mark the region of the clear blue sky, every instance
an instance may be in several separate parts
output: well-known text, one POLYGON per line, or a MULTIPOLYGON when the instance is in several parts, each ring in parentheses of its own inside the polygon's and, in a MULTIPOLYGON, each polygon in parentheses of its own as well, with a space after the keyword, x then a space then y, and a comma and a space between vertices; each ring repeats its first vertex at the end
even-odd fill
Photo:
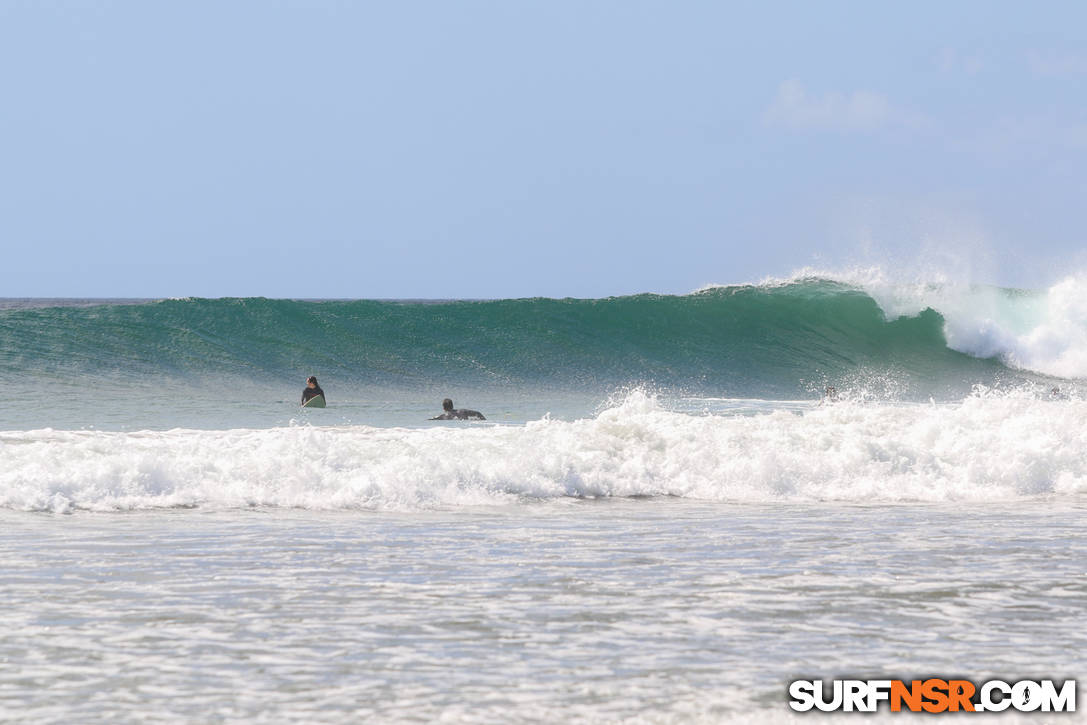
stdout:
POLYGON ((1087 3, 940 3, 510 2, 164 2, 0 0, 0 238, 5 270, 0 296, 133 296, 412 297, 599 296, 645 291, 686 292, 707 283, 755 280, 806 266, 838 268, 854 264, 942 269, 1008 285, 1039 285, 1087 263, 1087 3))

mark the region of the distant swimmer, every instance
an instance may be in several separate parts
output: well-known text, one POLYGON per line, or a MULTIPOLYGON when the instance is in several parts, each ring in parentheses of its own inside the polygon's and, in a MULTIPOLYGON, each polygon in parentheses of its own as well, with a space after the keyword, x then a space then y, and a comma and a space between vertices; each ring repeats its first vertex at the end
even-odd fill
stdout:
POLYGON ((827 402, 835 402, 839 401, 839 394, 835 387, 831 386, 826 386, 825 390, 824 399, 827 402))
POLYGON ((310 376, 307 380, 307 386, 302 393, 301 404, 305 407, 324 407, 325 399, 323 390, 318 384, 316 376, 310 376), (314 400, 312 404, 310 401, 316 398, 320 398, 320 400, 314 400))
POLYGON ((480 412, 466 409, 454 409, 452 400, 447 398, 442 401, 444 413, 429 420, 487 420, 480 412))

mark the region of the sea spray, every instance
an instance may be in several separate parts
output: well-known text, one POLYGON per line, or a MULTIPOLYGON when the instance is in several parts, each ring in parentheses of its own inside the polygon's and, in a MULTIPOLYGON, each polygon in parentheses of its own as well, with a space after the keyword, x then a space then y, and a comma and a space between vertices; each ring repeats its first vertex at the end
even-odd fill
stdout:
MULTIPOLYGON (((922 401, 931 396, 961 398, 974 383, 1019 382, 1030 377, 1029 366, 1079 376, 1079 345, 1057 353, 1054 365, 1041 353, 1064 328, 1054 317, 1052 334, 1041 320, 1018 332, 996 325, 982 343, 964 336, 968 325, 936 306, 920 303, 899 314, 891 304, 859 287, 833 280, 803 278, 780 284, 718 288, 681 296, 643 295, 593 300, 549 299, 432 302, 333 301, 315 302, 256 298, 167 300, 141 304, 0 309, 0 373, 43 384, 105 384, 154 387, 215 379, 276 383, 317 372, 329 379, 404 388, 437 384, 489 388, 555 388, 603 391, 629 384, 659 385, 706 393, 762 397, 788 397, 809 392, 813 380, 837 381, 860 372, 892 375, 905 396, 922 401)), ((1023 298, 1005 290, 1006 304, 1013 309, 1023 298)), ((1066 304, 1062 319, 1073 317, 1066 304)))
POLYGON ((876 302, 887 320, 915 317, 930 309, 944 319, 943 330, 948 347, 976 358, 994 358, 1013 368, 1064 378, 1087 378, 1087 276, 1081 273, 1069 274, 1042 290, 1025 290, 962 282, 947 277, 938 283, 918 280, 906 281, 881 268, 858 268, 835 274, 805 269, 789 280, 767 280, 761 285, 767 288, 786 287, 807 281, 834 280, 848 288, 861 290, 876 302))
POLYGON ((300 426, 260 430, 138 432, 134 433, 43 430, 0 434, 5 467, 0 472, 0 506, 13 509, 64 512, 179 507, 231 508, 261 506, 331 509, 413 510, 452 506, 510 504, 560 498, 664 496, 734 502, 840 502, 867 503, 1016 500, 1041 497, 1073 500, 1087 492, 1087 405, 1086 401, 980 391, 958 403, 945 405, 828 403, 802 411, 777 410, 755 415, 694 415, 664 410, 655 398, 639 390, 592 418, 564 421, 546 418, 523 425, 419 429, 300 426))

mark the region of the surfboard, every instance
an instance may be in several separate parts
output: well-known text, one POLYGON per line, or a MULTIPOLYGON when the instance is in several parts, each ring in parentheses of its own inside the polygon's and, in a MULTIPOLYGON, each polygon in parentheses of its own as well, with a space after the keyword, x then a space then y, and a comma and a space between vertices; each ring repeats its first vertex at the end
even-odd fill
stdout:
POLYGON ((315 408, 326 408, 326 403, 323 395, 318 395, 311 398, 301 405, 302 407, 315 408))

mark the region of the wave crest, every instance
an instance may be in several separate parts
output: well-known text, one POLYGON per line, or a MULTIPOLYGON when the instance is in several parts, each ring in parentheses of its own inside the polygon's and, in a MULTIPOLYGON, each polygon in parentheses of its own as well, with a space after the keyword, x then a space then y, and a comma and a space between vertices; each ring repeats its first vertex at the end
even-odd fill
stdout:
POLYGON ((182 430, 130 433, 34 431, 0 435, 6 465, 0 473, 0 506, 11 509, 67 512, 198 506, 216 508, 267 506, 325 509, 413 510, 450 506, 505 504, 570 497, 674 496, 715 501, 756 502, 858 502, 1014 500, 1039 496, 1074 497, 1087 493, 1087 461, 1080 453, 1087 445, 1087 402, 1042 400, 1022 395, 978 394, 952 406, 831 404, 799 413, 782 410, 751 416, 690 415, 663 410, 652 396, 638 390, 593 418, 571 421, 543 419, 522 426, 411 430, 358 427, 212 431, 182 430))
POLYGON ((907 398, 962 397, 974 383, 1019 382, 1036 374, 1069 378, 1087 377, 1087 277, 1073 277, 1041 292, 946 284, 889 284, 876 272, 824 277, 809 271, 791 280, 769 280, 761 284, 706 288, 686 296, 641 295, 594 300, 552 299, 429 302, 332 301, 314 302, 257 298, 163 300, 156 303, 0 310, 0 371, 66 380, 81 374, 110 377, 118 370, 133 379, 197 379, 210 374, 279 381, 311 370, 329 377, 395 387, 453 383, 470 386, 542 385, 599 390, 640 383, 763 397, 789 397, 808 390, 814 381, 841 381, 862 371, 892 376, 907 398))

